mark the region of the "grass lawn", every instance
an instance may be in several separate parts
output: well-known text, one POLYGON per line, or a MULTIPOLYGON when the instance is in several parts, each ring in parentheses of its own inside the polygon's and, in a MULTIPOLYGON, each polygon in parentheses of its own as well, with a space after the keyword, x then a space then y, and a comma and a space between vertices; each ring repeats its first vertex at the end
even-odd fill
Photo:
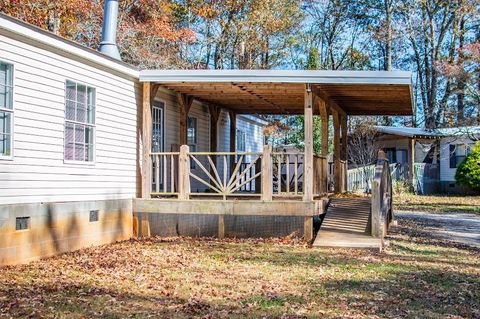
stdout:
POLYGON ((388 238, 389 245, 383 254, 364 250, 319 250, 288 240, 271 240, 219 241, 212 239, 195 240, 178 238, 167 240, 155 238, 141 241, 133 240, 95 248, 91 248, 28 264, 0 269, 0 317, 40 317, 87 318, 96 317, 119 318, 127 317, 204 318, 317 318, 321 316, 329 318, 390 318, 399 317, 422 318, 480 318, 480 251, 438 242, 426 237, 420 225, 401 219, 395 233, 388 238))
POLYGON ((394 207, 396 210, 409 211, 421 211, 438 213, 449 212, 459 212, 480 214, 480 196, 453 196, 441 195, 429 196, 405 194, 400 194, 398 195, 394 195, 394 207))

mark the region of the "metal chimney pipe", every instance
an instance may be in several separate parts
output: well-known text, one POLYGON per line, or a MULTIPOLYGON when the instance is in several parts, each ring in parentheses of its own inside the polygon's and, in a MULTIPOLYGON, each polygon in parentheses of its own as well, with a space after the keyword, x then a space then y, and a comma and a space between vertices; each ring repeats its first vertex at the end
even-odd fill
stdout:
POLYGON ((104 14, 102 30, 102 36, 99 48, 99 51, 111 57, 116 59, 121 60, 121 59, 116 42, 117 20, 118 16, 118 0, 105 0, 104 10, 104 14))

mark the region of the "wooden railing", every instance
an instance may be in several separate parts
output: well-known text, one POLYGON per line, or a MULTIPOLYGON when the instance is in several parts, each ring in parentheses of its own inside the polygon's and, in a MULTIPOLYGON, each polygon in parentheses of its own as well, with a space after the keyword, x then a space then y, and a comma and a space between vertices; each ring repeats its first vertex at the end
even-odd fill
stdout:
POLYGON ((313 192, 315 196, 325 195, 329 192, 328 183, 328 177, 329 165, 328 160, 326 156, 318 156, 314 155, 313 162, 313 170, 314 174, 313 183, 314 181, 313 188, 313 192))
POLYGON ((178 181, 178 164, 179 152, 165 152, 159 153, 151 153, 152 180, 151 187, 151 193, 153 196, 160 195, 178 195, 178 189, 177 185, 178 181))
POLYGON ((295 196, 303 195, 303 182, 304 166, 303 153, 293 152, 276 152, 271 154, 273 167, 273 192, 278 196, 284 197, 295 196))
POLYGON ((382 238, 386 235, 389 225, 393 219, 392 198, 392 182, 389 163, 382 151, 380 151, 375 168, 375 174, 372 183, 371 214, 371 232, 373 236, 382 238))
MULTIPOLYGON (((180 152, 159 152, 150 154, 152 172, 151 197, 168 197, 175 196, 179 199, 186 200, 196 196, 216 196, 225 199, 238 196, 257 196, 264 200, 270 200, 274 197, 298 197, 304 194, 304 154, 297 152, 272 152, 268 146, 261 152, 190 152, 188 146, 184 145, 180 147, 180 152)), ((326 166, 321 158, 320 167, 326 166)), ((314 174, 318 176, 321 172, 316 172, 314 167, 314 174)), ((320 192, 314 186, 314 191, 320 192)), ((318 183, 315 178, 313 183, 318 183)))
POLYGON ((255 195, 250 192, 240 193, 243 188, 253 182, 261 176, 261 171, 257 172, 255 170, 262 158, 263 153, 252 153, 218 152, 214 153, 210 152, 188 152, 186 155, 189 162, 195 163, 197 170, 195 171, 186 166, 186 174, 191 177, 190 184, 195 181, 201 184, 205 187, 206 192, 194 192, 192 188, 186 192, 190 195, 218 195, 224 198, 234 195, 255 195), (235 166, 231 168, 229 167, 230 159, 233 156, 237 160, 235 166), (251 159, 246 163, 244 159, 248 157, 251 159))

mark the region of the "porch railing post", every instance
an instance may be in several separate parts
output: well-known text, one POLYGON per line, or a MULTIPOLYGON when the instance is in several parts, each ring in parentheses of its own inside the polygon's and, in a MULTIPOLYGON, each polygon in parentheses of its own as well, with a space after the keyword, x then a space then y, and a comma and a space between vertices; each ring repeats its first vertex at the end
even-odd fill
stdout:
POLYGON ((262 165, 261 170, 262 170, 261 177, 261 181, 262 185, 261 190, 261 199, 267 201, 271 201, 273 193, 273 188, 272 153, 271 146, 265 145, 263 149, 262 165))
POLYGON ((190 166, 188 154, 189 152, 189 145, 182 145, 180 148, 178 178, 179 178, 178 187, 178 200, 188 200, 190 191, 190 166))
POLYGON ((303 190, 303 201, 313 201, 313 157, 314 153, 313 146, 313 98, 312 90, 310 84, 306 84, 305 88, 304 103, 304 147, 305 151, 304 158, 303 190))

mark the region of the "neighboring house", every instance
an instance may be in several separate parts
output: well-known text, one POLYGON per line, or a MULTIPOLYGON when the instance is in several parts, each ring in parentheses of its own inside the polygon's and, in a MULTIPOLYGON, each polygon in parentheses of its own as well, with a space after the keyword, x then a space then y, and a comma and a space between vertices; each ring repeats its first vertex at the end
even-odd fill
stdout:
POLYGON ((456 169, 463 160, 473 146, 480 138, 480 126, 448 128, 444 128, 429 130, 419 128, 376 126, 379 136, 376 141, 379 147, 384 150, 390 163, 396 163, 406 171, 406 176, 410 171, 410 166, 409 159, 412 159, 415 164, 415 174, 419 180, 428 181, 429 185, 423 188, 425 193, 440 192, 444 192, 448 193, 464 191, 464 188, 458 186, 455 182, 455 177, 456 169))
MULTIPOLYGON (((101 244, 132 237, 132 198, 140 197, 139 150, 142 87, 139 81, 139 71, 122 62, 0 13, 0 264, 13 263, 96 244, 101 244)), ((176 93, 160 88, 152 104, 152 152, 179 150, 179 109, 176 93)), ((208 107, 195 100, 188 115, 188 143, 192 151, 209 151, 211 123, 208 107)), ((263 147, 263 127, 266 123, 256 116, 238 115, 237 120, 237 148, 252 152, 261 152, 263 147)), ((218 151, 231 151, 225 140, 229 133, 230 120, 222 110, 218 124, 218 151)), ((192 183, 192 189, 201 189, 202 185, 192 183)))

